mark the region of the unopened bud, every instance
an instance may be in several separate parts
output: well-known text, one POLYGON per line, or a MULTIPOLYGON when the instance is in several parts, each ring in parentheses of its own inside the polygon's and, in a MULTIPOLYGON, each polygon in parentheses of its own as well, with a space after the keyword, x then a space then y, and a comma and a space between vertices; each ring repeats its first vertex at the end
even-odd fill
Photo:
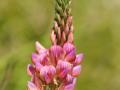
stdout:
POLYGON ((73 43, 74 37, 73 36, 73 32, 70 32, 68 36, 68 40, 66 40, 70 43, 73 43))
POLYGON ((53 44, 56 44, 57 43, 56 36, 54 30, 52 30, 51 35, 51 40, 53 44))

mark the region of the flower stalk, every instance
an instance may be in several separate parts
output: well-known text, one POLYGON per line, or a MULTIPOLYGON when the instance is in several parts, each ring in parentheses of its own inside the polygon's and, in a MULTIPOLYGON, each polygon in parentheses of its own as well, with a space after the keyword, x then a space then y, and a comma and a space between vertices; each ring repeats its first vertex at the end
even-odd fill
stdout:
POLYGON ((72 18, 70 4, 71 6, 71 0, 56 0, 55 13, 54 25, 51 31, 52 31, 51 34, 51 39, 53 44, 57 44, 62 46, 65 42, 68 42, 73 43, 73 27, 72 18))
POLYGON ((77 78, 79 75, 81 71, 81 64, 83 59, 83 55, 82 53, 78 54, 76 54, 76 49, 74 44, 73 33, 73 27, 71 11, 70 4, 71 4, 71 0, 56 0, 55 15, 54 24, 50 34, 52 43, 52 45, 51 47, 47 49, 42 46, 39 42, 36 42, 35 46, 36 50, 36 52, 32 54, 32 64, 29 64, 27 68, 27 72, 31 79, 28 83, 28 90, 74 90, 77 78))

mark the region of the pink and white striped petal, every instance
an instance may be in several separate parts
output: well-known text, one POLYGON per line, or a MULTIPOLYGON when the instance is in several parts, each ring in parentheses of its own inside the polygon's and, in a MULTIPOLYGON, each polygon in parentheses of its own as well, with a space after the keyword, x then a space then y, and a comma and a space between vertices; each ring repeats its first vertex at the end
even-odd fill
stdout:
POLYGON ((28 64, 27 68, 27 72, 29 76, 33 76, 35 72, 35 68, 30 64, 28 64))
POLYGON ((76 55, 76 58, 74 63, 76 64, 80 64, 83 60, 83 56, 84 57, 83 53, 79 53, 81 54, 76 55))
POLYGON ((77 65, 79 66, 75 66, 72 71, 72 75, 75 77, 79 76, 79 75, 81 71, 81 65, 77 65))
POLYGON ((76 56, 75 50, 73 49, 74 50, 70 51, 71 52, 67 54, 65 58, 65 60, 70 61, 68 62, 73 62, 75 60, 76 56))
POLYGON ((32 62, 34 63, 38 62, 38 54, 34 53, 32 53, 32 62))
POLYGON ((74 77, 72 75, 68 74, 67 73, 66 82, 70 83, 71 82, 72 82, 74 77))
POLYGON ((66 54, 70 53, 73 49, 75 49, 74 45, 70 43, 65 43, 63 47, 64 51, 65 49, 66 54))
POLYGON ((66 85, 65 84, 64 90, 74 90, 76 82, 76 78, 74 78, 72 82, 66 85))
POLYGON ((72 68, 72 64, 71 64, 68 62, 64 60, 59 60, 57 66, 56 67, 58 75, 60 78, 64 78, 71 70, 72 68))
POLYGON ((56 70, 54 66, 46 66, 42 67, 40 71, 40 75, 42 79, 43 80, 48 84, 52 82, 50 81, 52 81, 54 76, 56 72, 56 70))
POLYGON ((37 62, 36 61, 35 66, 36 70, 40 72, 40 71, 43 66, 41 63, 37 62))
POLYGON ((33 82, 29 81, 27 87, 28 85, 28 90, 38 90, 36 86, 33 82))
POLYGON ((63 50, 61 46, 55 45, 51 47, 50 50, 50 55, 54 56, 54 57, 58 58, 63 54, 63 50))

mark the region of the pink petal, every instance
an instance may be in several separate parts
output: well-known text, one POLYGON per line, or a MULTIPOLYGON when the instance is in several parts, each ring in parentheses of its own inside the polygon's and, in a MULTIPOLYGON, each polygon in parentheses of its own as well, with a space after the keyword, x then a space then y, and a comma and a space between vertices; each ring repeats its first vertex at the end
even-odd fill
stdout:
POLYGON ((41 68, 40 75, 42 79, 46 81, 47 84, 51 82, 56 72, 55 68, 52 66, 45 66, 41 68))
POLYGON ((73 83, 67 84, 64 88, 64 90, 74 90, 76 82, 76 78, 74 78, 72 82, 73 83))
POLYGON ((47 74, 48 68, 49 67, 45 66, 41 68, 40 73, 40 75, 44 80, 44 76, 47 74))
POLYGON ((52 64, 56 66, 58 59, 60 59, 64 57, 64 55, 65 55, 63 50, 61 46, 55 45, 51 47, 49 51, 52 64))
POLYGON ((32 53, 32 62, 34 63, 38 61, 38 55, 36 53, 32 53))
POLYGON ((35 69, 30 63, 27 67, 27 72, 29 76, 33 76, 35 72, 35 69))
POLYGON ((77 55, 74 63, 76 64, 80 64, 82 62, 83 58, 83 53, 77 55))
POLYGON ((63 47, 63 48, 66 52, 68 54, 69 53, 74 49, 75 49, 74 45, 70 43, 65 43, 63 47))
POLYGON ((46 73, 45 78, 45 80, 47 84, 51 83, 51 79, 52 80, 46 73))
POLYGON ((76 56, 75 50, 72 50, 65 58, 65 60, 70 61, 70 62, 75 60, 76 56))
POLYGON ((28 83, 28 90, 38 90, 35 84, 30 81, 28 83))
POLYGON ((72 84, 75 85, 77 80, 77 78, 74 78, 72 84))
POLYGON ((76 82, 76 78, 73 78, 72 82, 70 83, 62 83, 58 89, 59 90, 74 90, 76 82))
POLYGON ((68 71, 65 69, 61 71, 59 75, 59 77, 63 79, 64 78, 67 76, 68 71))
POLYGON ((50 54, 57 58, 58 57, 60 57, 63 52, 63 51, 62 47, 58 46, 59 45, 55 45, 51 47, 50 50, 50 54))
POLYGON ((47 54, 41 54, 39 57, 39 59, 40 63, 44 65, 48 64, 48 61, 47 54))
POLYGON ((36 70, 39 71, 40 71, 43 66, 44 65, 42 65, 38 62, 36 62, 35 65, 36 70))
POLYGON ((40 75, 41 79, 45 81, 46 83, 50 83, 51 80, 49 76, 48 75, 48 68, 49 67, 45 66, 41 68, 40 75))
POLYGON ((47 53, 45 52, 43 52, 40 54, 33 53, 32 56, 32 61, 35 65, 36 62, 40 62, 40 63, 44 64, 48 62, 47 55, 47 53))
POLYGON ((56 68, 57 68, 58 72, 60 70, 66 69, 67 71, 71 70, 72 66, 69 62, 63 60, 59 60, 56 68))
POLYGON ((73 69, 72 74, 75 78, 76 77, 80 74, 81 70, 81 65, 77 65, 79 66, 75 66, 73 69))
POLYGON ((73 76, 72 76, 69 74, 67 74, 66 81, 68 82, 72 82, 73 80, 73 76))
POLYGON ((40 77, 36 77, 35 75, 34 80, 34 84, 35 84, 37 88, 40 88, 37 90, 43 90, 42 87, 43 89, 42 83, 39 78, 40 77))
POLYGON ((73 43, 74 39, 72 30, 69 34, 68 39, 68 41, 66 42, 73 43))
POLYGON ((59 60, 57 66, 56 65, 57 72, 60 78, 64 78, 67 74, 67 73, 71 71, 72 67, 72 66, 69 62, 61 60, 59 60))
POLYGON ((39 53, 39 55, 44 54, 48 54, 48 50, 46 49, 41 49, 39 53))
POLYGON ((49 68, 49 74, 53 77, 54 76, 56 72, 56 68, 54 66, 50 65, 49 68))
POLYGON ((74 85, 72 84, 65 86, 64 90, 74 90, 74 85))
POLYGON ((47 54, 48 56, 47 50, 40 50, 42 51, 38 54, 34 53, 32 55, 32 61, 35 65, 36 62, 41 62, 39 63, 44 64, 48 63, 48 61, 47 54))
POLYGON ((46 75, 45 78, 45 79, 48 84, 52 82, 50 81, 53 81, 53 77, 55 76, 56 70, 54 66, 51 65, 47 67, 49 68, 46 70, 48 70, 46 75))

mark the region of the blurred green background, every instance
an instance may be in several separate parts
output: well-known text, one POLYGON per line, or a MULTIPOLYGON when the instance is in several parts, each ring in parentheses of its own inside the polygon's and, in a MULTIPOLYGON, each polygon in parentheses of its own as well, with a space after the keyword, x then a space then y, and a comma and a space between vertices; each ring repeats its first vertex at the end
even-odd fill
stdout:
MULTIPOLYGON (((85 55, 82 72, 79 78, 77 83, 76 90, 120 90, 120 0, 73 0, 72 7, 72 13, 74 17, 75 36, 75 43, 77 47, 77 52, 84 52, 85 55)), ((31 79, 27 76, 26 69, 27 64, 31 62, 31 54, 34 50, 34 41, 40 41, 45 47, 49 47, 51 45, 49 36, 50 32, 50 28, 52 27, 54 15, 54 6, 55 0, 0 0, 0 90, 26 90, 26 82, 31 79)))

